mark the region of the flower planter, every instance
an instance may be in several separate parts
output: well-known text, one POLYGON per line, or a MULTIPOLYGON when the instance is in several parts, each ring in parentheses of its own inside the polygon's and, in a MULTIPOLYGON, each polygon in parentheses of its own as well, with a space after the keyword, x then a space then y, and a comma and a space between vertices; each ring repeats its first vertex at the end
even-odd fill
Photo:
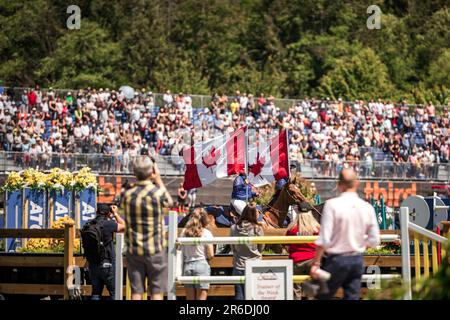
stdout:
POLYGON ((23 203, 23 227, 33 229, 41 229, 46 227, 47 225, 46 207, 47 201, 47 195, 45 190, 25 188, 24 190, 23 203))
POLYGON ((74 207, 74 192, 70 190, 66 189, 59 190, 55 190, 57 189, 48 191, 48 227, 49 227, 60 218, 68 217, 74 219, 75 214, 73 209, 74 207))
POLYGON ((87 221, 92 219, 96 217, 97 199, 97 190, 93 188, 87 188, 89 189, 84 189, 80 191, 75 191, 75 206, 74 204, 75 212, 75 219, 77 228, 82 228, 87 221))
MULTIPOLYGON (((2 228, 6 228, 17 229, 22 228, 22 221, 23 217, 22 215, 23 209, 22 205, 23 201, 23 190, 17 190, 13 191, 5 191, 5 208, 6 210, 5 219, 3 223, 2 228)), ((4 248, 6 252, 13 251, 16 249, 17 244, 16 239, 8 238, 6 241, 4 248)))

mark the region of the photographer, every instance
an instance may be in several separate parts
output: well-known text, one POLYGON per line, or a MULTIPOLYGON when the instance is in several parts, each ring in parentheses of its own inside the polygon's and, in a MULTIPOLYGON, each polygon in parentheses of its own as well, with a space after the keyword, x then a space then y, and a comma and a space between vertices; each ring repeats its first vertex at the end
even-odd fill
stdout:
POLYGON ((105 284, 113 301, 115 293, 115 254, 113 241, 114 233, 118 232, 121 233, 125 231, 125 223, 118 213, 118 207, 115 205, 99 204, 97 210, 97 216, 93 219, 87 222, 81 231, 82 241, 85 256, 89 264, 88 269, 92 287, 92 300, 100 300, 101 298, 105 284))
POLYGON ((133 187, 126 190, 121 201, 121 210, 123 210, 127 225, 126 237, 128 272, 132 292, 131 296, 132 300, 141 300, 145 289, 145 281, 147 280, 148 293, 152 300, 162 300, 164 295, 167 291, 167 259, 168 255, 167 248, 167 242, 164 236, 164 229, 163 208, 168 208, 173 205, 173 201, 163 182, 156 162, 148 156, 140 156, 134 162, 134 173, 138 181, 133 187))

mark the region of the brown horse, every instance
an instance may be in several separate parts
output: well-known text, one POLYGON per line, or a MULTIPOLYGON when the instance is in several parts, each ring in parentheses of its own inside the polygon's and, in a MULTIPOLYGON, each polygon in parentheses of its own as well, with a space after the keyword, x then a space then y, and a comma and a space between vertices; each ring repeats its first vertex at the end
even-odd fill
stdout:
MULTIPOLYGON (((273 198, 263 210, 263 226, 265 229, 282 228, 287 216, 290 206, 298 204, 302 202, 309 202, 303 195, 297 184, 297 178, 294 178, 286 183, 277 195, 276 193, 273 198)), ((313 215, 320 224, 320 219, 323 205, 313 206, 313 215)))

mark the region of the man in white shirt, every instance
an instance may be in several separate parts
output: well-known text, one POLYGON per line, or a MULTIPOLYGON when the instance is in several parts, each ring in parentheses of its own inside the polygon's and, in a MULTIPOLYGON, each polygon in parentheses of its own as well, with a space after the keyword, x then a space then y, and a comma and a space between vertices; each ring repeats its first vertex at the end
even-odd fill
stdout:
POLYGON ((170 107, 172 105, 173 101, 173 97, 170 91, 171 90, 167 90, 165 94, 163 96, 164 106, 166 107, 170 107))
POLYGON ((357 191, 359 184, 355 171, 350 168, 342 170, 339 176, 338 189, 341 193, 338 197, 328 200, 325 205, 321 221, 321 228, 319 237, 316 243, 317 249, 310 275, 316 277, 315 271, 320 267, 322 258, 325 253, 325 257, 322 269, 330 273, 331 277, 328 283, 329 293, 318 295, 318 299, 331 299, 341 286, 344 290, 344 300, 358 300, 360 296, 361 280, 364 268, 363 254, 367 247, 377 247, 380 242, 379 227, 374 209, 369 203, 359 198, 357 191))

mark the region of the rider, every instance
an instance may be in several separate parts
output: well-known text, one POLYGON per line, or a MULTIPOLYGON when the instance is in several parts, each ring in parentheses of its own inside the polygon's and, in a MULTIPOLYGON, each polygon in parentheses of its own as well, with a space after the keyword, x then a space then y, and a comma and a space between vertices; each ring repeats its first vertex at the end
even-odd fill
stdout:
MULTIPOLYGON (((278 179, 275 184, 275 193, 270 202, 269 201, 269 206, 273 206, 274 203, 278 197, 283 187, 289 182, 289 178, 286 174, 286 173, 285 169, 281 168, 280 169, 281 176, 285 176, 285 177, 278 179)), ((296 213, 293 207, 294 206, 290 206, 288 210, 288 215, 287 213, 288 221, 290 222, 294 221, 296 216, 296 213)), ((291 164, 290 169, 291 174, 295 174, 296 166, 291 164)))
POLYGON ((252 185, 248 182, 247 176, 244 170, 241 170, 238 175, 235 179, 233 183, 233 188, 231 198, 231 204, 239 215, 241 215, 249 200, 258 196, 259 194, 252 189, 252 185))

